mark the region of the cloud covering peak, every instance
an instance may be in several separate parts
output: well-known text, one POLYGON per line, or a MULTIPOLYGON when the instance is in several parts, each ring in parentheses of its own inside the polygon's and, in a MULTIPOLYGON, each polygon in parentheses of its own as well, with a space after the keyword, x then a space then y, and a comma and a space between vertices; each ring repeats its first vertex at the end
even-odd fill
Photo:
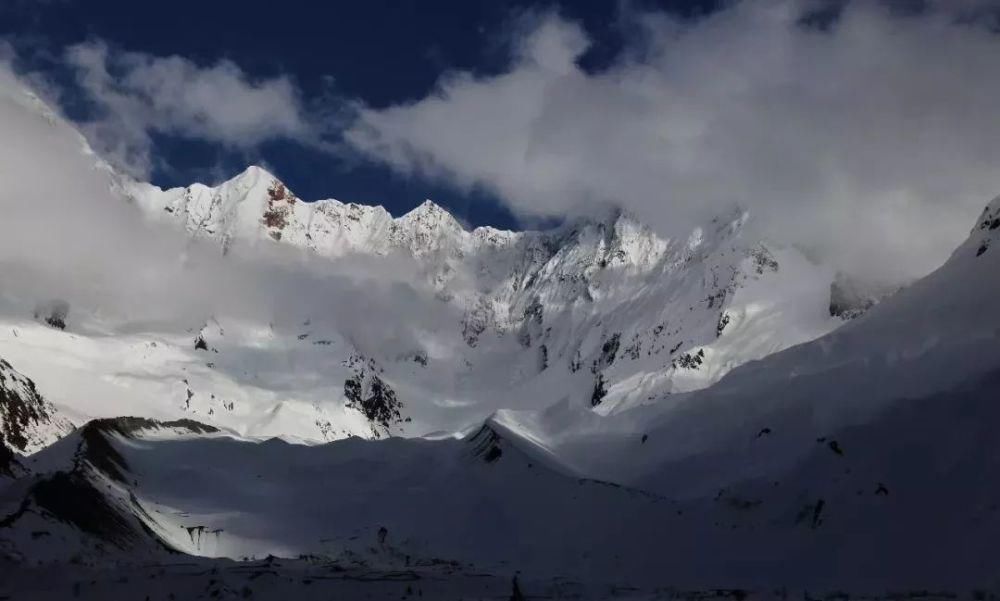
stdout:
POLYGON ((801 246, 860 276, 891 280, 918 276, 936 267, 963 238, 983 203, 1000 189, 1000 122, 994 116, 1000 83, 994 72, 1000 37, 981 24, 936 5, 906 15, 873 3, 848 3, 833 21, 819 25, 804 19, 816 3, 772 1, 740 3, 696 21, 679 21, 664 14, 625 12, 630 42, 616 63, 596 72, 584 70, 577 61, 590 42, 582 28, 552 12, 535 17, 532 27, 517 29, 512 63, 507 71, 487 78, 459 71, 443 75, 435 92, 416 102, 379 109, 363 107, 344 137, 354 149, 403 173, 443 180, 463 189, 486 188, 523 215, 562 215, 605 203, 622 204, 669 235, 676 235, 735 203, 749 208, 760 234, 801 246))

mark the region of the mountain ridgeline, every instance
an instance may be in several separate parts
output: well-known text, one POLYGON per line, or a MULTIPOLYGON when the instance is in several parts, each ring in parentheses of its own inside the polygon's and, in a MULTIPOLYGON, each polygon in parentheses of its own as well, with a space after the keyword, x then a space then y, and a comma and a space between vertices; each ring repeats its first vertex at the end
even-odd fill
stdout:
MULTIPOLYGON (((364 260, 385 264, 406 261, 414 266, 416 287, 457 315, 451 324, 406 348, 371 348, 352 339, 342 362, 349 365, 352 356, 361 356, 379 372, 379 387, 390 392, 400 407, 378 409, 381 416, 368 428, 378 436, 407 429, 406 407, 437 396, 459 397, 453 405, 478 407, 478 418, 506 406, 511 385, 524 396, 557 395, 604 413, 709 385, 735 366, 826 333, 842 322, 831 314, 831 290, 835 272, 809 261, 796 249, 745 237, 748 214, 737 209, 694 230, 684 239, 665 239, 624 211, 613 211, 602 219, 577 220, 549 231, 505 231, 486 226, 468 230, 444 209, 429 200, 397 219, 383 208, 329 200, 303 202, 283 182, 259 167, 253 167, 214 188, 200 184, 165 190, 136 182, 125 186, 129 198, 155 220, 184 228, 191 236, 215 240, 226 254, 237 245, 245 249, 272 244, 303 250, 336 263, 364 260)), ((360 408, 355 377, 346 377, 346 407, 360 408)), ((431 424, 413 415, 422 428, 437 429, 461 425, 459 421, 431 424)))

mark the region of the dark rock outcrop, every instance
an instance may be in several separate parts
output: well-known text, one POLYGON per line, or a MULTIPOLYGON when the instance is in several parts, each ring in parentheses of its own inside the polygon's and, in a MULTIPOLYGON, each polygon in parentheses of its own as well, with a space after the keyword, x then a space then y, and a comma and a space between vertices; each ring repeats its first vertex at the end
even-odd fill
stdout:
POLYGON ((39 394, 33 381, 17 371, 5 360, 0 359, 0 443, 17 453, 27 453, 33 451, 36 446, 56 438, 69 430, 69 424, 57 416, 55 408, 39 394))
POLYGON ((374 360, 356 356, 351 358, 351 363, 354 368, 354 374, 344 382, 344 393, 347 400, 346 407, 360 411, 366 417, 371 426, 373 437, 378 438, 389 435, 392 426, 403 421, 401 410, 403 403, 397 397, 395 392, 380 376, 381 370, 374 360))

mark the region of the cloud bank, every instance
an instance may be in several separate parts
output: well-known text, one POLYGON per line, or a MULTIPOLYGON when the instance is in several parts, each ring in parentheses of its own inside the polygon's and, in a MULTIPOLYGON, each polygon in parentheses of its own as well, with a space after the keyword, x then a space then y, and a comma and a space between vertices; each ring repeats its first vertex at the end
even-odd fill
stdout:
POLYGON ((985 202, 1000 191, 1000 120, 995 117, 1000 81, 995 71, 1000 39, 977 19, 964 18, 984 3, 932 3, 923 11, 900 14, 875 3, 850 2, 831 23, 806 25, 802 19, 816 3, 767 1, 739 3, 698 21, 681 22, 659 13, 625 13, 631 40, 618 62, 594 74, 576 64, 590 42, 581 27, 552 13, 539 16, 528 30, 516 29, 514 60, 506 73, 485 78, 457 71, 443 75, 434 93, 416 102, 380 109, 362 107, 344 138, 354 149, 403 173, 446 181, 462 189, 481 187, 492 191, 522 215, 566 215, 608 202, 624 205, 668 235, 679 235, 735 203, 749 208, 761 235, 801 246, 859 276, 897 280, 921 275, 937 266, 964 237, 985 202))
POLYGON ((85 139, 62 117, 25 89, 4 60, 0 60, 0 131, 17 143, 0 144, 0 213, 9 226, 0 237, 1 317, 30 320, 35 307, 58 300, 68 302, 70 330, 104 334, 113 331, 182 331, 202 326, 210 317, 295 329, 308 319, 317 327, 343 332, 362 349, 418 348, 417 331, 459 322, 451 307, 434 299, 417 277, 417 269, 403 257, 391 261, 368 259, 334 262, 286 245, 235 243, 225 257, 216 242, 189 237, 183 230, 153 222, 116 190, 116 177, 90 149, 85 139))
POLYGON ((81 126, 94 146, 113 163, 139 177, 147 177, 153 165, 151 133, 157 132, 216 142, 238 150, 252 149, 268 139, 285 138, 311 144, 317 142, 300 94, 292 80, 285 76, 254 80, 231 61, 222 60, 206 68, 179 56, 157 57, 142 53, 115 51, 99 41, 69 46, 65 59, 76 70, 77 82, 100 115, 81 126))

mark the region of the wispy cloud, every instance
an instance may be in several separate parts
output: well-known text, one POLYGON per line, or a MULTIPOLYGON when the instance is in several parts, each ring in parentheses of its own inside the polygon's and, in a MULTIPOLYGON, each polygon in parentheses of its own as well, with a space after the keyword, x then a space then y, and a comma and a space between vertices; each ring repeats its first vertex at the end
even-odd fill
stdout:
POLYGON ((179 56, 159 57, 141 53, 114 50, 101 42, 88 42, 67 48, 66 59, 76 70, 77 81, 89 100, 97 107, 98 116, 81 125, 96 148, 112 162, 138 176, 148 175, 153 164, 151 133, 156 132, 215 142, 239 150, 250 149, 269 139, 286 138, 309 144, 318 142, 300 94, 294 83, 287 75, 264 79, 253 78, 232 62, 223 59, 206 67, 179 56))
POLYGON ((808 247, 855 273, 881 278, 903 278, 922 274, 940 263, 965 234, 986 200, 1000 191, 1000 121, 994 117, 1000 90, 995 61, 1000 54, 1000 37, 969 14, 981 14, 984 2, 930 3, 924 10, 906 13, 875 3, 848 3, 829 27, 804 26, 802 17, 816 2, 773 1, 740 3, 697 21, 679 21, 659 13, 625 13, 631 40, 619 61, 598 73, 586 73, 575 63, 589 42, 582 28, 552 12, 538 17, 531 28, 516 27, 514 60, 506 73, 485 78, 457 71, 443 75, 435 92, 418 102, 381 109, 363 109, 345 137, 356 150, 401 172, 447 181, 461 188, 486 187, 523 215, 561 215, 598 202, 625 204, 668 234, 678 234, 735 202, 750 208, 763 235, 808 247))

